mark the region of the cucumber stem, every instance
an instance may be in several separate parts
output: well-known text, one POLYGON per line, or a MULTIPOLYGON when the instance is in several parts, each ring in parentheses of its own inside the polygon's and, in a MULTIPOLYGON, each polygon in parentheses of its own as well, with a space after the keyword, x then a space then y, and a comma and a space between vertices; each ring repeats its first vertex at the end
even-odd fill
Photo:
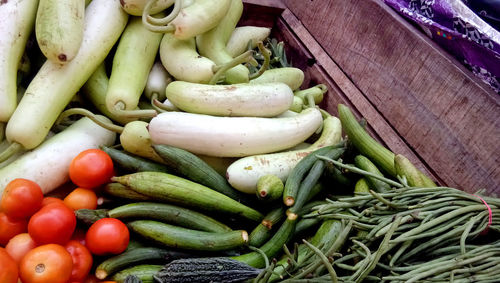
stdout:
POLYGON ((125 105, 126 104, 121 101, 120 101, 115 104, 114 109, 112 109, 113 114, 114 114, 122 118, 151 118, 156 116, 157 114, 156 110, 152 109, 127 110, 125 110, 125 105))
POLYGON ((0 162, 2 162, 10 158, 10 157, 23 150, 23 146, 20 144, 16 142, 12 142, 4 151, 0 153, 0 162))
POLYGON ((254 51, 250 50, 236 57, 231 61, 227 63, 220 66, 216 66, 214 69, 216 72, 211 79, 208 84, 211 85, 215 85, 218 81, 221 76, 228 70, 238 65, 246 62, 255 61, 255 60, 252 55, 254 51))
POLYGON ((114 132, 120 134, 123 132, 124 127, 120 126, 110 123, 106 122, 101 119, 96 115, 90 111, 86 109, 82 108, 71 108, 61 113, 55 123, 56 125, 60 123, 63 119, 68 117, 72 115, 81 115, 86 117, 93 121, 93 122, 106 129, 114 132))
POLYGON ((175 19, 179 13, 182 7, 182 1, 180 0, 175 0, 174 5, 172 12, 168 15, 162 18, 155 18, 150 15, 151 10, 153 6, 159 0, 149 0, 145 6, 143 11, 142 18, 143 23, 146 22, 147 24, 151 24, 157 26, 161 26, 168 25, 171 21, 175 19))
POLYGON ((269 67, 270 63, 270 59, 271 53, 268 49, 266 49, 262 41, 259 41, 257 44, 259 50, 263 56, 264 57, 264 61, 260 69, 256 72, 250 75, 249 78, 251 80, 257 78, 263 74, 269 67))

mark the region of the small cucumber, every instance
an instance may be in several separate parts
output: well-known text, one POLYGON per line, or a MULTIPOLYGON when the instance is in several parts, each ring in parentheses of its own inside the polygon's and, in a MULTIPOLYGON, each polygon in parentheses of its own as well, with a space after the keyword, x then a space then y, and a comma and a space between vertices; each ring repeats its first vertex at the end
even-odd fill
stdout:
POLYGON ((433 183, 428 183, 429 178, 426 180, 423 179, 423 173, 419 170, 404 156, 400 154, 396 154, 394 159, 394 163, 396 172, 400 177, 405 177, 408 185, 412 187, 427 187, 425 186, 435 187, 436 185, 431 181, 433 183))
POLYGON ((370 136, 358 122, 349 108, 342 104, 338 104, 338 111, 342 126, 349 139, 358 151, 370 159, 385 172, 394 178, 397 175, 394 167, 394 153, 383 146, 370 136))
POLYGON ((123 269, 127 267, 154 260, 171 260, 183 257, 189 257, 189 254, 181 252, 168 250, 152 247, 140 247, 131 250, 109 258, 105 260, 96 267, 95 275, 99 279, 104 279, 115 272, 123 269))
MULTIPOLYGON (((323 173, 325 166, 325 161, 317 159, 315 155, 316 160, 309 171, 307 175, 301 182, 296 195, 296 198, 286 199, 289 200, 294 200, 293 205, 289 210, 295 213, 298 213, 306 202, 310 197, 309 196, 313 188, 317 183, 319 179, 323 173)), ((324 155, 325 157, 333 159, 337 159, 343 154, 344 150, 343 148, 334 148, 327 151, 324 155)), ((291 194, 290 197, 294 197, 291 194)))
POLYGON ((259 225, 250 233, 249 238, 249 245, 252 246, 258 247, 264 244, 268 239, 272 237, 274 230, 275 224, 279 223, 285 216, 285 207, 279 207, 272 210, 267 214, 259 225))
POLYGON ((271 175, 265 175, 259 178, 257 185, 257 197, 262 200, 269 201, 273 201, 278 199, 282 197, 284 188, 283 182, 280 178, 275 175, 269 174, 271 175))
POLYGON ((159 272, 163 267, 163 265, 139 265, 133 267, 122 270, 118 272, 111 277, 111 280, 115 281, 118 283, 123 283, 128 276, 134 275, 144 283, 153 283, 154 281, 153 276, 159 272))
MULTIPOLYGON (((258 248, 269 258, 273 258, 282 250, 283 246, 290 240, 293 235, 297 221, 297 215, 290 213, 277 231, 272 238, 267 241, 264 245, 258 248)), ((265 261, 262 256, 259 252, 254 251, 239 256, 231 257, 234 259, 245 263, 249 265, 257 268, 261 268, 265 266, 265 261)))
POLYGON ((105 209, 77 209, 79 210, 75 210, 75 215, 78 221, 79 221, 83 223, 88 226, 90 226, 98 220, 103 218, 107 218, 108 216, 107 211, 109 210, 105 209))
POLYGON ((312 96, 313 99, 315 104, 317 104, 321 103, 324 97, 324 95, 327 91, 327 87, 325 85, 321 84, 310 88, 302 90, 298 90, 294 92, 295 97, 301 98, 304 102, 308 103, 308 99, 307 96, 312 96))
POLYGON ((113 218, 128 219, 132 218, 141 219, 153 219, 162 221, 188 228, 198 230, 210 232, 227 232, 232 230, 232 229, 216 220, 195 211, 173 205, 148 202, 138 202, 117 207, 108 211, 108 216, 113 218))
POLYGON ((138 220, 127 223, 129 229, 147 239, 166 246, 189 250, 206 251, 217 251, 230 250, 245 245, 248 241, 248 235, 246 231, 242 230, 238 230, 226 232, 209 232, 193 230, 180 227, 156 221, 148 220, 138 220))
POLYGON ((355 185, 354 191, 355 195, 357 193, 369 193, 370 189, 367 179, 364 177, 358 180, 355 185))
POLYGON ((266 71, 260 76, 254 79, 250 80, 250 83, 258 83, 277 82, 281 82, 286 84, 293 90, 298 89, 302 84, 304 80, 304 75, 303 71, 297 68, 289 67, 280 68, 270 69, 266 71))
POLYGON ((323 147, 314 151, 310 153, 299 161, 297 165, 292 169, 286 181, 283 196, 283 201, 285 205, 290 206, 294 204, 299 188, 301 182, 303 178, 309 171, 317 159, 316 155, 323 155, 333 149, 342 147, 344 143, 340 143, 333 146, 329 146, 323 147))
MULTIPOLYGON (((357 155, 354 160, 355 162, 356 167, 380 176, 384 176, 383 175, 378 169, 371 161, 371 160, 366 157, 362 155, 357 155)), ((386 183, 375 178, 366 176, 367 177, 365 177, 370 187, 374 189, 375 191, 380 192, 387 192, 391 190, 391 189, 390 185, 386 183)))
POLYGON ((154 145, 153 147, 155 151, 164 161, 167 164, 181 174, 193 181, 206 186, 219 192, 233 199, 244 202, 247 197, 234 189, 228 184, 225 178, 218 173, 218 172, 199 157, 183 149, 166 145, 154 145))
POLYGON ((109 147, 101 146, 100 149, 107 153, 111 158, 115 164, 124 169, 130 172, 141 172, 145 171, 164 172, 170 172, 171 170, 166 166, 146 159, 126 152, 109 147))
POLYGON ((183 205, 200 208, 200 209, 224 212, 232 214, 240 215, 254 221, 260 221, 264 215, 259 212, 207 187, 191 181, 170 174, 157 172, 141 172, 130 174, 119 177, 113 177, 111 180, 130 187, 137 192, 144 195, 155 198, 160 201, 174 202, 183 205))

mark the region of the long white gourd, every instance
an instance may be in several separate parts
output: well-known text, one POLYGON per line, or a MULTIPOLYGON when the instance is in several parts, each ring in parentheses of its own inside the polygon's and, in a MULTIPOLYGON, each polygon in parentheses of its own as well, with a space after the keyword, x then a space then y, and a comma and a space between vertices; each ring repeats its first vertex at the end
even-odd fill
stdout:
POLYGON ((166 88, 166 95, 169 101, 181 110, 192 113, 205 114, 219 116, 238 116, 261 117, 274 117, 288 110, 292 105, 294 96, 293 92, 286 84, 282 83, 246 84, 224 85, 211 85, 190 83, 181 81, 176 81, 169 84, 166 88))
MULTIPOLYGON (((25 153, 13 162, 0 170, 0 196, 7 184, 15 178, 23 178, 31 180, 37 183, 41 187, 44 194, 53 190, 69 180, 69 167, 71 160, 83 150, 94 148, 99 148, 100 144, 109 146, 114 144, 116 134, 97 125, 88 118, 82 118, 66 129, 43 142, 40 146, 33 150, 25 153)), ((109 122, 110 120, 101 115, 99 117, 109 122)))
POLYGON ((34 26, 35 18, 38 4, 38 0, 11 0, 7 1, 0 1, 0 122, 7 122, 17 106, 16 93, 17 95, 17 76, 18 66, 25 49, 26 43, 31 32, 34 26))
POLYGON ((128 16, 121 7, 119 0, 93 0, 88 6, 85 12, 85 19, 83 40, 78 53, 71 61, 64 65, 57 64, 47 60, 30 83, 22 99, 7 125, 6 136, 9 141, 20 144, 26 149, 31 149, 39 145, 44 139, 58 116, 70 101, 73 96, 82 86, 103 61, 121 34, 128 20, 128 16))
POLYGON ((226 45, 226 49, 229 54, 234 57, 240 55, 246 51, 250 41, 250 48, 252 49, 256 48, 259 41, 264 41, 270 34, 271 29, 266 27, 248 26, 236 27, 226 45))
POLYGON ((325 119, 323 123, 323 131, 320 137, 315 143, 304 149, 275 153, 259 155, 245 157, 237 160, 228 167, 226 174, 228 181, 234 188, 242 192, 255 194, 256 186, 259 178, 265 175, 277 175, 284 183, 290 172, 297 164, 300 160, 311 152, 322 147, 332 145, 340 142, 342 133, 340 120, 333 116, 325 119))
POLYGON ((304 141, 314 133, 320 126, 322 122, 321 112, 315 108, 309 108, 294 117, 284 118, 236 117, 221 117, 181 112, 168 112, 162 113, 152 119, 148 128, 153 144, 165 144, 182 148, 196 154, 223 157, 240 157, 283 150, 294 146, 304 141))

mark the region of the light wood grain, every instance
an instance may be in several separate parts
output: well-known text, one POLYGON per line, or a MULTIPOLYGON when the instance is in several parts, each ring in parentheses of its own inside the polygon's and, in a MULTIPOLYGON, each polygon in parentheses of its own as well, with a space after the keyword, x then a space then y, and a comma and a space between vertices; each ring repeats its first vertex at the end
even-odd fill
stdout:
MULTIPOLYGON (((352 99, 354 104, 364 108, 359 92, 361 92, 376 111, 380 113, 403 140, 446 184, 471 192, 481 188, 500 194, 500 97, 433 42, 380 1, 372 0, 341 0, 319 1, 284 0, 285 5, 289 8, 333 60, 350 79, 359 91, 338 81, 340 89, 352 99)), ((393 145, 387 144, 394 151, 393 145)))

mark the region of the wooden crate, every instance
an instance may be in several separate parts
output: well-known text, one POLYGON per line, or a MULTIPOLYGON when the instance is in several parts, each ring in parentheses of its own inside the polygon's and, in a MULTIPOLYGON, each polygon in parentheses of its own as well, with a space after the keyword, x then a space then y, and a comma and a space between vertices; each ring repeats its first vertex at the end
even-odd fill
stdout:
POLYGON ((305 70, 306 78, 303 88, 324 82, 330 89, 322 106, 333 114, 337 113, 337 103, 344 103, 351 107, 358 117, 363 117, 368 121, 370 134, 394 152, 403 154, 440 184, 454 187, 470 192, 483 188, 492 193, 500 193, 500 97, 422 33, 379 0, 326 0, 322 1, 286 0, 246 0, 244 16, 239 25, 255 25, 273 27, 272 35, 286 43, 286 51, 293 65, 305 70))

